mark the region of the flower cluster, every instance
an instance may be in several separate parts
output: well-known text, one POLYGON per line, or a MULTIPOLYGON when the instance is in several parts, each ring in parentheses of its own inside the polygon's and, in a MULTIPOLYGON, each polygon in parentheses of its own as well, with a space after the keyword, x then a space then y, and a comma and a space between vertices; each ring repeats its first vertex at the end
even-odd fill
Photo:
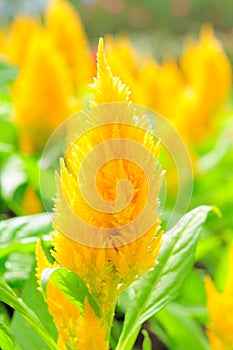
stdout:
MULTIPOLYGON (((2 57, 19 67, 19 75, 12 92, 14 107, 14 119, 22 127, 22 149, 30 151, 37 151, 43 148, 44 143, 49 135, 60 122, 70 115, 83 107, 90 92, 87 88, 95 73, 94 53, 89 50, 88 43, 77 12, 64 0, 51 0, 45 11, 44 18, 44 24, 36 20, 26 17, 15 18, 9 33, 0 35, 0 53, 2 57)), ((149 107, 160 113, 171 121, 187 142, 194 145, 204 139, 213 129, 216 114, 228 97, 231 86, 231 69, 229 61, 219 41, 214 37, 213 30, 209 27, 202 28, 199 42, 186 45, 183 53, 178 62, 174 60, 165 61, 160 64, 152 57, 142 57, 126 38, 118 38, 114 39, 110 36, 106 36, 106 56, 114 76, 119 77, 129 86, 132 92, 131 99, 133 103, 149 107)))
MULTIPOLYGON (((140 144, 158 159, 159 146, 154 141, 154 137, 143 129, 139 129, 119 123, 103 126, 100 131, 95 128, 73 143, 67 153, 65 160, 61 162, 61 174, 57 176, 57 198, 55 204, 55 213, 53 219, 53 225, 56 233, 52 235, 53 245, 52 256, 56 260, 52 266, 48 261, 39 242, 37 248, 37 259, 38 263, 37 272, 40 281, 44 268, 60 266, 64 267, 80 276, 97 303, 101 312, 101 317, 97 318, 87 300, 82 315, 76 308, 57 288, 50 280, 47 287, 47 304, 56 324, 59 334, 58 344, 62 350, 67 344, 71 349, 107 349, 109 333, 116 301, 122 291, 126 289, 130 284, 155 266, 162 234, 159 230, 161 221, 158 212, 158 198, 162 175, 160 165, 153 170, 154 186, 154 205, 151 212, 154 216, 154 225, 137 239, 133 239, 129 244, 118 242, 120 235, 113 237, 113 246, 109 248, 84 245, 67 237, 66 233, 62 228, 70 226, 66 206, 84 221, 99 228, 116 228, 121 232, 121 227, 135 219, 140 213, 147 200, 146 179, 140 168, 135 164, 125 159, 115 159, 103 165, 96 179, 96 187, 103 200, 110 201, 116 199, 116 188, 118 181, 125 179, 131 182, 134 188, 132 199, 128 205, 120 211, 112 213, 102 213, 88 206, 80 191, 78 179, 81 164, 86 155, 97 145, 105 140, 113 139, 117 137, 130 139, 140 144), (91 335, 85 336, 87 327, 93 324, 91 335)), ((121 102, 130 103, 129 96, 130 92, 128 87, 122 83, 120 79, 113 76, 105 58, 102 39, 100 41, 98 52, 98 62, 97 75, 92 86, 93 94, 93 104, 112 102, 121 102)), ((82 233, 88 235, 87 231, 82 233)))
POLYGON ((194 143, 198 142, 207 136, 211 131, 214 125, 213 118, 216 114, 217 109, 221 107, 226 100, 230 92, 232 79, 230 62, 224 52, 220 43, 214 36, 212 28, 208 26, 204 26, 201 31, 200 40, 198 43, 189 43, 185 46, 184 51, 178 62, 174 60, 168 60, 159 64, 153 57, 147 58, 141 58, 132 45, 124 38, 119 38, 114 41, 111 37, 108 37, 106 43, 106 55, 113 73, 114 74, 121 77, 132 90, 132 101, 137 104, 145 105, 155 110, 170 120, 184 138, 186 142, 194 143))
POLYGON ((25 17, 18 17, 14 21, 8 34, 2 35, 0 46, 2 58, 19 67, 19 75, 13 87, 12 92, 14 111, 14 120, 21 128, 21 148, 26 151, 33 152, 42 150, 51 132, 65 119, 85 106, 80 99, 80 90, 91 82, 94 72, 94 61, 89 51, 88 44, 78 15, 68 3, 62 0, 51 0, 44 14, 44 24, 31 18, 25 17))

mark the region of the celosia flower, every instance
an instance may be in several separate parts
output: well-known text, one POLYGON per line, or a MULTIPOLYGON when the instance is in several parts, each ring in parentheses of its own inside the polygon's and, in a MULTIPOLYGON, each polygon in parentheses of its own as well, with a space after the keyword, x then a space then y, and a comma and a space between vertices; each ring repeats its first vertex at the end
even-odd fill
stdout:
POLYGON ((81 108, 72 97, 73 93, 72 86, 67 68, 60 55, 55 49, 51 41, 45 33, 40 32, 35 35, 28 48, 27 57, 23 64, 19 75, 14 85, 12 94, 13 98, 14 114, 15 121, 20 127, 22 149, 29 151, 37 151, 43 148, 49 136, 56 126, 60 124, 63 120, 74 112, 81 108))
POLYGON ((135 49, 127 37, 120 37, 114 38, 109 35, 105 37, 106 56, 108 63, 111 68, 112 74, 116 76, 119 76, 122 81, 130 88, 131 92, 131 98, 134 102, 134 93, 137 88, 136 81, 138 74, 139 58, 137 53, 135 49))
POLYGON ((8 61, 15 65, 20 66, 24 63, 27 56, 27 49, 31 42, 35 37, 42 29, 39 22, 36 21, 29 17, 24 16, 18 16, 13 22, 9 34, 6 35, 6 44, 5 55, 8 61))
POLYGON ((177 111, 177 119, 179 114, 184 116, 184 133, 189 134, 194 139, 200 139, 210 132, 213 125, 213 116, 217 109, 226 100, 229 95, 232 80, 230 63, 219 41, 214 37, 212 28, 208 27, 203 27, 201 33, 200 42, 196 44, 191 44, 187 45, 184 53, 181 59, 181 67, 187 81, 187 85, 179 101, 180 107, 177 111))
POLYGON ((142 103, 152 108, 170 120, 175 124, 174 117, 174 108, 181 90, 184 86, 184 81, 181 73, 176 63, 172 61, 164 63, 160 65, 156 63, 152 58, 143 62, 138 76, 138 84, 142 87, 142 91, 139 97, 143 98, 137 103, 142 103))
POLYGON ((152 58, 143 58, 133 49, 126 39, 114 42, 109 40, 107 55, 109 58, 110 67, 113 67, 114 74, 121 77, 130 87, 132 91, 132 102, 150 107, 161 114, 170 121, 177 129, 185 140, 194 144, 198 141, 203 140, 211 131, 214 125, 214 117, 217 111, 226 100, 230 92, 232 79, 230 63, 219 41, 214 37, 212 28, 204 27, 201 31, 201 35, 200 42, 187 45, 179 63, 173 61, 158 63, 152 58), (121 63, 122 59, 126 60, 126 64, 121 63), (126 54, 126 48, 128 48, 128 54, 126 54))
POLYGON ((223 49, 219 41, 214 36, 212 28, 206 26, 201 29, 200 42, 196 44, 191 44, 186 45, 185 51, 181 59, 181 67, 187 79, 188 85, 191 86, 202 96, 205 101, 205 107, 207 112, 226 100, 230 90, 232 77, 231 76, 231 68, 230 63, 226 55, 224 54, 223 49))
MULTIPOLYGON (((69 229, 70 225, 67 207, 85 222, 98 228, 115 228, 121 233, 121 227, 136 219, 146 203, 148 194, 145 175, 137 165, 127 159, 114 159, 106 163, 100 168, 96 178, 96 187, 101 197, 108 202, 116 199, 117 195, 116 189, 118 181, 125 179, 131 182, 133 186, 133 193, 129 204, 120 211, 112 213, 100 212, 88 205, 82 196, 77 179, 82 162, 90 151, 103 141, 116 138, 133 140, 140 144, 157 158, 159 149, 150 133, 142 129, 120 123, 101 126, 101 130, 92 129, 72 144, 61 164, 61 174, 57 178, 57 198, 55 204, 55 213, 53 217, 53 225, 56 233, 52 235, 53 243, 53 249, 51 253, 55 260, 55 266, 62 266, 72 271, 81 277, 85 283, 89 291, 95 299, 100 309, 100 318, 96 316, 87 301, 82 315, 77 312, 72 304, 64 298, 50 280, 47 286, 47 301, 49 310, 53 317, 59 333, 59 344, 66 344, 72 349, 107 349, 109 337, 116 300, 121 292, 140 276, 154 267, 160 246, 161 232, 158 236, 160 225, 160 216, 157 212, 158 203, 157 199, 162 177, 161 167, 152 170, 154 182, 153 194, 155 195, 150 215, 154 216, 153 225, 148 231, 142 232, 138 239, 134 239, 127 243, 119 241, 120 234, 115 237, 110 237, 113 241, 112 246, 106 248, 104 244, 101 248, 82 244, 67 237, 65 228, 69 229), (88 326, 92 325, 88 336, 85 332, 88 326)), ((119 78, 113 76, 105 58, 102 39, 100 40, 98 52, 98 62, 97 77, 92 85, 93 97, 93 106, 109 102, 123 102, 130 105, 129 94, 129 88, 121 82, 119 78)), ((39 243, 37 249, 38 272, 39 280, 43 269, 50 266, 39 243)), ((88 235, 88 231, 81 232, 88 235)))
POLYGON ((207 333, 211 346, 211 350, 229 350, 233 348, 233 320, 232 316, 233 310, 233 244, 230 251, 230 257, 229 268, 227 277, 225 287, 222 293, 218 292, 211 279, 209 278, 206 279, 207 303, 210 318, 208 326, 207 333))
POLYGON ((45 23, 47 32, 51 37, 56 48, 63 57, 70 71, 70 75, 72 78, 76 88, 82 87, 88 84, 92 80, 94 73, 94 62, 90 54, 86 37, 84 32, 83 27, 77 12, 72 7, 69 3, 63 0, 51 0, 47 8, 45 15, 45 23))

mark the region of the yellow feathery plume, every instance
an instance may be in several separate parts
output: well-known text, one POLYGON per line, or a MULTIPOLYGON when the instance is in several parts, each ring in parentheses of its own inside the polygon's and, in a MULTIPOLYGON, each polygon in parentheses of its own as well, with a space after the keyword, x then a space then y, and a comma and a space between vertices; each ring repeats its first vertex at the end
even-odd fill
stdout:
POLYGON ((73 92, 69 74, 67 68, 58 52, 56 50, 46 34, 42 33, 35 35, 28 49, 27 58, 22 66, 20 73, 13 87, 12 93, 14 110, 14 118, 16 123, 20 126, 21 134, 21 145, 24 150, 29 151, 37 151, 42 149, 51 133, 63 120, 74 112, 80 109, 76 101, 72 98, 73 92))
POLYGON ((230 63, 220 43, 214 36, 213 29, 208 26, 204 26, 201 31, 200 42, 196 44, 188 44, 181 59, 181 65, 188 82, 203 99, 200 109, 204 109, 206 113, 214 109, 224 102, 228 96, 230 91, 232 76, 230 63))
POLYGON ((185 85, 175 100, 176 102, 173 107, 173 112, 175 120, 175 125, 186 141, 194 143, 202 141, 212 130, 214 126, 214 115, 216 115, 216 111, 226 100, 229 94, 231 86, 231 69, 229 61, 224 53, 220 43, 214 36, 212 28, 208 27, 203 27, 201 31, 200 43, 191 44, 187 45, 180 62, 182 71, 186 81, 185 85))
MULTIPOLYGON (((58 330, 58 341, 59 349, 66 350, 66 346, 65 344, 69 345, 71 349, 77 349, 74 345, 76 341, 76 337, 75 330, 78 325, 77 321, 78 321, 80 314, 79 310, 73 305, 63 293, 58 290, 51 280, 49 280, 46 291, 46 301, 48 305, 49 311, 53 317, 58 330)), ((52 264, 49 262, 42 248, 40 240, 39 240, 36 247, 37 267, 37 276, 39 284, 41 290, 41 277, 43 269, 48 268, 56 267, 57 266, 56 262, 52 264)))
POLYGON ((105 330, 102 324, 100 319, 96 317, 93 310, 85 300, 84 312, 79 321, 79 326, 76 332, 77 339, 80 339, 78 346, 78 350, 108 350, 108 344, 105 338, 105 330), (84 337, 83 334, 89 335, 84 337))
POLYGON ((129 88, 124 84, 121 81, 119 77, 114 77, 107 63, 104 52, 103 44, 103 40, 104 39, 100 38, 99 43, 97 57, 98 65, 97 74, 97 78, 94 78, 94 82, 91 86, 93 94, 93 99, 92 106, 96 105, 101 104, 113 102, 129 102, 129 98, 130 92, 129 88))
POLYGON ((42 31, 42 29, 39 22, 29 17, 24 16, 16 17, 12 24, 9 34, 6 37, 6 50, 5 54, 8 60, 12 63, 16 65, 21 67, 25 61, 27 57, 27 51, 28 47, 35 36, 38 32, 42 31))
POLYGON ((168 120, 174 121, 174 110, 177 99, 184 85, 182 75, 175 61, 164 62, 161 66, 153 59, 148 60, 144 61, 140 69, 138 77, 138 84, 141 88, 141 96, 142 100, 137 101, 137 103, 142 103, 155 110, 159 113, 165 116, 168 120))
POLYGON ((51 0, 46 10, 45 17, 45 23, 47 32, 52 39, 55 46, 63 57, 70 71, 70 74, 73 78, 73 82, 76 88, 79 88, 84 86, 91 82, 94 74, 94 61, 89 51, 88 45, 81 21, 77 13, 67 1, 61 0, 51 0))
MULTIPOLYGON (((71 344, 74 330, 76 330, 76 341, 70 349, 106 349, 116 301, 120 293, 134 281, 155 266, 162 234, 158 234, 161 222, 160 215, 157 211, 158 205, 158 198, 162 175, 161 167, 152 167, 153 186, 152 190, 153 204, 147 216, 154 218, 152 226, 146 232, 142 230, 141 234, 126 244, 121 241, 121 228, 133 221, 139 216, 146 204, 148 195, 147 178, 139 166, 127 159, 113 159, 105 163, 97 172, 95 186, 101 198, 109 202, 116 200, 118 195, 116 190, 119 180, 126 180, 132 184, 133 189, 130 201, 120 210, 110 213, 101 212, 88 204, 82 194, 78 179, 82 163, 86 159, 89 152, 105 141, 115 139, 132 140, 144 147, 157 160, 160 146, 155 144, 153 135, 142 128, 122 123, 117 124, 113 123, 94 128, 85 133, 72 144, 66 153, 65 159, 61 161, 61 174, 56 176, 57 184, 57 196, 53 219, 53 226, 57 234, 52 234, 53 246, 51 254, 58 265, 67 268, 81 277, 97 303, 101 312, 101 319, 96 317, 91 307, 86 303, 83 315, 77 316, 77 327, 70 329, 68 338, 61 333, 61 338, 65 344, 71 344), (110 238, 113 245, 106 248, 106 242, 100 247, 86 245, 79 243, 78 239, 72 239, 67 236, 67 231, 74 230, 77 237, 77 227, 69 218, 70 213, 73 213, 88 225, 95 226, 100 232, 102 228, 114 228, 120 234, 110 238), (91 324, 91 333, 87 336, 84 330, 91 324), (93 342, 96 336, 97 344, 93 342)), ((99 40, 97 76, 92 86, 94 105, 109 102, 125 102, 126 106, 131 106, 129 98, 129 88, 122 83, 120 79, 113 76, 104 55, 103 40, 99 40)), ((52 301, 47 297, 47 302, 51 313, 59 330, 61 326, 61 322, 58 318, 56 305, 58 300, 54 293, 52 301)), ((135 237, 135 232, 122 232, 126 235, 135 237)), ((43 257, 37 252, 38 266, 43 257)), ((84 180, 88 192, 88 173, 84 180)), ((93 169, 96 164, 90 163, 88 168, 93 169)), ((88 236, 88 229, 81 234, 88 236)), ((50 285, 47 285, 47 296, 49 292, 50 285)), ((98 242, 98 231, 95 238, 98 242)), ((92 195, 91 188, 89 193, 84 194, 92 195)), ((66 313, 65 306, 62 314, 66 313)), ((139 231, 141 227, 139 223, 139 231)))
POLYGON ((233 286, 232 282, 233 278, 232 276, 233 268, 233 244, 230 251, 230 260, 228 273, 226 282, 225 287, 222 293, 218 292, 211 279, 209 278, 206 279, 207 305, 210 317, 208 326, 207 333, 211 346, 211 350, 230 350, 233 346, 233 321, 232 317, 233 309, 233 286))

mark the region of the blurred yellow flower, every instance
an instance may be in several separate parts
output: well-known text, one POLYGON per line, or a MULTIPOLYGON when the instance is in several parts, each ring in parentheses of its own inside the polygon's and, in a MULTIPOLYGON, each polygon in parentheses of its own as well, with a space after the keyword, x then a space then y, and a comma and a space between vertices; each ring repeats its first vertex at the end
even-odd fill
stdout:
POLYGON ((142 91, 141 96, 143 96, 143 100, 139 102, 144 104, 160 113, 170 120, 174 122, 174 109, 180 92, 184 86, 184 83, 182 75, 176 63, 171 61, 169 62, 165 62, 160 65, 152 59, 143 62, 139 74, 139 81, 138 83, 142 91))
POLYGON ((20 16, 15 18, 13 22, 9 32, 5 37, 6 41, 6 45, 5 54, 8 61, 13 64, 17 66, 21 66, 25 61, 27 57, 27 49, 31 42, 35 37, 38 32, 42 31, 42 27, 41 27, 39 22, 29 17, 24 16, 20 16))
POLYGON ((229 94, 232 80, 230 63, 224 52, 220 42, 215 38, 212 27, 204 26, 201 31, 200 38, 200 42, 195 44, 187 44, 183 55, 181 58, 181 67, 187 80, 187 84, 193 87, 203 99, 206 103, 201 107, 206 109, 205 112, 207 113, 217 107, 221 103, 225 101, 229 94))
POLYGON ((195 145, 206 138, 211 132, 214 126, 217 110, 225 103, 230 92, 232 78, 230 62, 224 52, 220 43, 215 37, 212 28, 204 26, 201 30, 200 38, 200 42, 187 45, 186 46, 179 62, 171 61, 165 61, 160 64, 151 57, 142 57, 132 46, 126 38, 121 38, 114 41, 111 37, 107 37, 107 57, 111 68, 115 75, 120 77, 131 88, 132 94, 131 98, 134 103, 149 107, 168 118, 181 134, 187 143, 195 145))
MULTIPOLYGON (((137 218, 147 200, 147 180, 139 167, 126 159, 114 159, 104 164, 99 170, 96 180, 96 187, 101 197, 108 202, 116 199, 117 195, 116 189, 118 181, 125 178, 133 184, 133 194, 130 203, 120 211, 112 213, 101 212, 89 206, 82 196, 77 179, 82 162, 90 151, 104 140, 109 140, 116 137, 122 139, 127 138, 135 141, 143 146, 158 158, 159 146, 154 143, 154 137, 142 129, 137 129, 130 125, 114 124, 102 125, 100 130, 95 128, 81 136, 70 148, 66 154, 66 158, 61 163, 61 174, 57 176, 57 198, 55 204, 55 213, 53 217, 53 226, 57 233, 52 235, 53 243, 53 249, 51 253, 55 260, 55 264, 69 269, 81 277, 98 304, 101 311, 101 319, 95 316, 90 305, 86 303, 83 315, 75 314, 78 327, 73 328, 74 324, 65 330, 70 334, 64 334, 64 322, 69 322, 72 309, 66 302, 62 303, 51 281, 47 288, 47 303, 58 329, 59 335, 62 341, 73 349, 106 349, 116 301, 120 293, 137 278, 155 266, 162 234, 157 235, 160 228, 160 214, 156 212, 158 205, 158 194, 160 187, 162 172, 160 167, 153 171, 153 178, 157 181, 153 190, 155 195, 153 203, 154 226, 137 239, 125 245, 118 241, 120 235, 110 239, 115 240, 112 248, 100 248, 81 244, 67 237, 63 229, 70 225, 65 207, 67 207, 85 222, 98 228, 117 228, 119 232, 123 226, 137 218), (87 339, 85 330, 92 325, 87 339)), ((120 79, 113 76, 105 58, 102 39, 100 40, 98 52, 98 62, 97 77, 92 85, 93 95, 93 105, 110 102, 124 102, 130 104, 128 87, 122 83, 120 79)), ((44 268, 51 266, 46 259, 39 243, 37 249, 38 272, 39 279, 44 268)), ((88 235, 88 231, 82 233, 88 235)))
POLYGON ((233 312, 233 251, 233 245, 231 246, 230 255, 229 268, 226 282, 225 287, 222 293, 218 292, 215 287, 212 281, 209 277, 206 280, 207 302, 207 306, 209 313, 210 318, 208 326, 207 333, 211 346, 211 350, 229 350, 233 348, 233 320, 232 316, 233 312))
POLYGON ((91 82, 95 71, 94 68, 94 61, 89 51, 88 43, 78 14, 67 1, 61 0, 51 0, 45 12, 45 23, 47 32, 51 38, 56 48, 63 57, 70 71, 70 75, 72 78, 74 84, 77 89, 91 82))
POLYGON ((196 44, 187 44, 181 60, 181 68, 185 76, 186 82, 186 87, 179 103, 180 105, 177 112, 177 118, 182 118, 184 133, 188 134, 193 140, 200 140, 210 133, 214 123, 213 119, 216 114, 217 109, 225 102, 230 92, 232 79, 231 66, 229 61, 220 43, 214 36, 212 28, 204 26, 201 31, 200 42, 196 44))
POLYGON ((51 133, 65 118, 69 116, 75 111, 79 110, 80 106, 74 98, 70 77, 65 64, 59 54, 55 49, 51 41, 45 33, 40 32, 35 35, 28 48, 27 57, 22 66, 18 77, 13 87, 12 91, 14 111, 14 120, 20 126, 22 150, 31 151, 37 151, 42 149, 51 133))
MULTIPOLYGON (((122 81, 130 88, 131 92, 135 92, 133 91, 136 90, 136 81, 138 73, 139 58, 137 53, 135 49, 127 37, 120 36, 115 38, 108 34, 105 38, 105 46, 106 56, 108 63, 111 68, 112 74, 115 76, 119 76, 122 81)), ((134 96, 131 96, 132 101, 134 96)))

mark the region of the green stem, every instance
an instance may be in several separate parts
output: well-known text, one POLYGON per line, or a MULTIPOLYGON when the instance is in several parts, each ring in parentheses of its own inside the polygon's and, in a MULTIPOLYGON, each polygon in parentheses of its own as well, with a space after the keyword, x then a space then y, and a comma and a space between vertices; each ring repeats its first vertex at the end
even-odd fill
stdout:
POLYGON ((113 322, 113 320, 115 312, 115 305, 116 303, 114 302, 112 307, 109 311, 104 318, 105 319, 105 323, 107 331, 106 335, 106 339, 108 343, 109 344, 110 344, 110 340, 111 330, 113 322))

